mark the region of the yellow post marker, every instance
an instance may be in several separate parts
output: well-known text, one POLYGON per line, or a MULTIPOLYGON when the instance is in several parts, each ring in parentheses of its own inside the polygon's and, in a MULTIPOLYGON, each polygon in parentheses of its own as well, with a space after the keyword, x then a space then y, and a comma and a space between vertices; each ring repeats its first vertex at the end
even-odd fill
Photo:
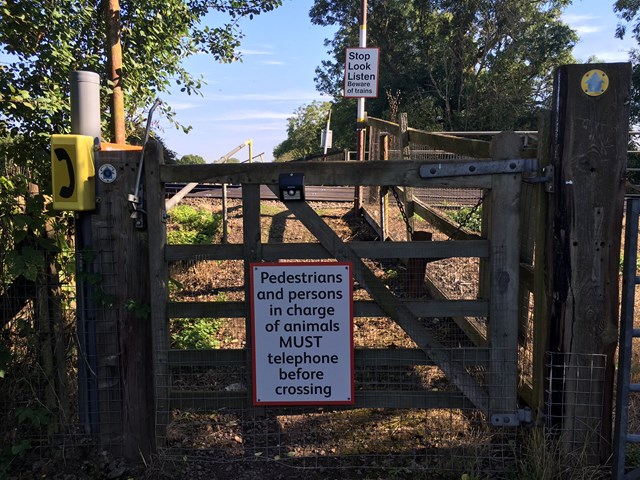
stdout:
POLYGON ((53 188, 53 209, 58 210, 86 211, 95 209, 95 177, 94 154, 94 137, 83 135, 66 135, 54 134, 51 139, 52 182, 53 188))

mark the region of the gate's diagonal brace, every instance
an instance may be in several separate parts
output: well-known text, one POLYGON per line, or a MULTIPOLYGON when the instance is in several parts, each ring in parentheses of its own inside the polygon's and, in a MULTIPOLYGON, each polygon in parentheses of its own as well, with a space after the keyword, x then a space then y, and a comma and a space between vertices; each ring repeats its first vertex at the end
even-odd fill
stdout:
MULTIPOLYGON (((466 371, 461 363, 453 360, 449 351, 427 330, 418 321, 408 308, 398 299, 387 288, 364 263, 355 252, 336 235, 306 202, 294 201, 284 202, 287 207, 319 241, 328 252, 340 261, 347 261, 352 263, 354 276, 361 286, 366 289, 373 298, 385 312, 392 319, 406 332, 438 367, 442 369, 451 382, 462 391, 477 408, 485 413, 489 411, 489 399, 487 391, 479 385, 477 380, 466 371)), ((276 194, 280 194, 276 186, 268 186, 276 194)))

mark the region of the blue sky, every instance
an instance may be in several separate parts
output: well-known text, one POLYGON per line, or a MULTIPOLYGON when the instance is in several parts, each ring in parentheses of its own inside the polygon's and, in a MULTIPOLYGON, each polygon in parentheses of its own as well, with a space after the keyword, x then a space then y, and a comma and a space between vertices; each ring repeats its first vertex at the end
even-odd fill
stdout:
MULTIPOLYGON (((333 30, 312 25, 308 13, 313 4, 313 0, 284 0, 283 5, 276 10, 243 22, 241 27, 245 35, 240 50, 243 61, 230 64, 219 64, 203 54, 186 61, 187 68, 195 75, 202 74, 207 84, 202 90, 203 97, 188 96, 183 94, 162 97, 177 113, 180 121, 193 127, 192 131, 186 135, 170 126, 159 133, 169 147, 179 154, 199 154, 209 162, 217 159, 248 139, 252 139, 254 155, 264 152, 266 161, 271 161, 273 148, 286 138, 287 119, 295 109, 314 100, 331 100, 316 93, 314 79, 316 66, 327 57, 323 39, 333 36, 333 30)), ((234 156, 242 161, 248 158, 247 148, 234 156)))
MULTIPOLYGON (((311 25, 308 14, 314 0, 284 0, 282 7, 244 22, 242 26, 245 36, 241 48, 244 61, 231 64, 218 64, 210 58, 200 55, 188 60, 187 67, 195 74, 202 74, 207 84, 203 89, 203 98, 177 94, 162 97, 176 111, 181 122, 194 127, 188 135, 167 125, 160 134, 178 155, 199 154, 209 162, 214 161, 248 139, 253 139, 254 154, 265 152, 264 160, 271 161, 273 148, 286 138, 287 119, 295 109, 314 100, 329 100, 315 92, 314 71, 321 61, 328 58, 323 40, 333 36, 334 30, 311 25)), ((605 62, 627 61, 627 51, 635 45, 631 38, 621 41, 614 38, 617 18, 613 11, 613 0, 575 0, 563 17, 580 34, 581 40, 573 52, 578 60, 585 61, 593 54, 605 62)), ((242 160, 249 158, 245 149, 234 156, 242 160)))

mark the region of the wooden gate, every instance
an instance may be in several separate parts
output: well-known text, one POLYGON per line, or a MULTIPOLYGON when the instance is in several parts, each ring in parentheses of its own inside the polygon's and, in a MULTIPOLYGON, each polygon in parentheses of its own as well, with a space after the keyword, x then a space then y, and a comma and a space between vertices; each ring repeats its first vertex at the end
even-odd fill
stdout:
MULTIPOLYGON (((250 407, 250 373, 243 392, 189 392, 188 398, 171 384, 174 365, 184 364, 186 354, 191 362, 213 361, 234 364, 250 362, 250 349, 189 352, 171 350, 169 344, 169 317, 245 317, 249 336, 250 302, 180 303, 168 301, 168 264, 175 261, 238 259, 244 262, 245 299, 249 299, 249 263, 297 259, 305 260, 330 258, 352 263, 354 280, 369 293, 372 301, 354 301, 354 317, 390 317, 404 330, 419 348, 393 352, 395 362, 438 366, 460 393, 453 395, 449 392, 381 392, 375 395, 356 393, 355 407, 458 408, 473 406, 486 415, 493 425, 518 425, 517 383, 519 252, 519 196, 522 174, 529 166, 529 162, 518 157, 520 142, 509 136, 496 139, 493 159, 434 164, 418 161, 368 162, 365 169, 359 162, 239 164, 185 166, 163 165, 160 149, 151 143, 148 148, 145 167, 151 277, 151 306, 153 329, 157 436, 163 437, 173 407, 186 408, 214 395, 216 407, 250 407), (262 243, 260 217, 260 185, 266 185, 277 194, 278 177, 283 173, 302 173, 306 185, 401 186, 411 187, 438 186, 487 189, 486 201, 492 212, 487 238, 479 240, 436 242, 344 242, 329 227, 305 201, 287 201, 286 206, 317 239, 318 243, 294 244, 262 243), (166 245, 165 182, 209 182, 242 184, 243 244, 211 245, 166 245), (364 263, 362 259, 409 258, 443 259, 452 257, 477 257, 486 261, 490 292, 488 299, 446 301, 401 299, 392 293, 364 263), (446 347, 425 325, 423 318, 436 317, 473 316, 487 318, 486 347, 446 347)), ((355 352, 356 365, 383 361, 381 350, 361 349, 355 352)))

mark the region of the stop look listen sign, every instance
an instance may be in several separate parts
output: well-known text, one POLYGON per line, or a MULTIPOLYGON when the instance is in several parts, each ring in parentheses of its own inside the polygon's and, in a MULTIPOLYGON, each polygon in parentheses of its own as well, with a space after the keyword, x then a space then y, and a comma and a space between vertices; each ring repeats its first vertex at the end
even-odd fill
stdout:
POLYGON ((378 98, 379 59, 379 48, 347 48, 345 60, 344 98, 378 98))

